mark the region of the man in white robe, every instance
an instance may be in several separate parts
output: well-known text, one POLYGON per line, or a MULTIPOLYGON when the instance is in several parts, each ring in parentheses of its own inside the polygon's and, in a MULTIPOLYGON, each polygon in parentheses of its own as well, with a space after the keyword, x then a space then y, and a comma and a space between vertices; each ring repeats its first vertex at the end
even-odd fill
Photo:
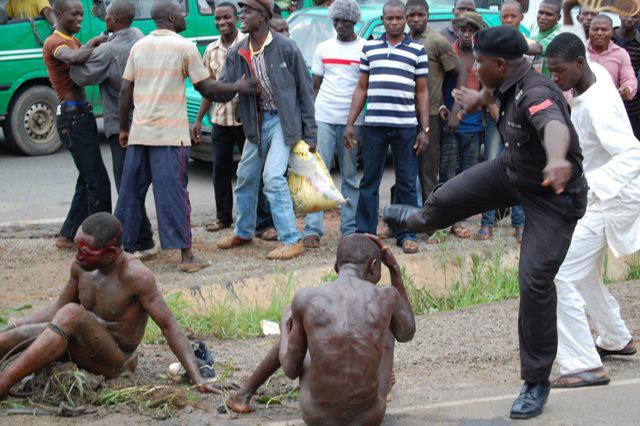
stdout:
POLYGON ((603 284, 603 267, 605 254, 609 248, 615 256, 628 255, 640 249, 640 142, 635 138, 621 98, 606 69, 597 64, 587 63, 584 43, 575 34, 565 33, 557 36, 549 46, 545 56, 553 79, 563 91, 572 90, 571 118, 579 137, 584 158, 583 163, 585 175, 590 188, 586 213, 576 226, 568 253, 556 276, 557 298, 558 350, 556 359, 561 375, 551 383, 556 387, 575 387, 608 384, 609 380, 600 358, 607 355, 633 355, 636 351, 634 341, 621 316, 619 305, 603 284), (594 345, 587 318, 588 314, 598 334, 594 345))

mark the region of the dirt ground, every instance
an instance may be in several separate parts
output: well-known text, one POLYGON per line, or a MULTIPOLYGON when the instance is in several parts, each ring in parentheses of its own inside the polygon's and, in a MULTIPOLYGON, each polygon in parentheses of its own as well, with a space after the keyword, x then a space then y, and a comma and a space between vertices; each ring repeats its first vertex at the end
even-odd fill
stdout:
MULTIPOLYGON (((417 334, 411 343, 396 345, 395 370, 397 381, 391 395, 390 408, 406 407, 419 403, 439 402, 496 392, 501 389, 513 389, 520 383, 517 341, 517 299, 461 310, 420 316, 417 320, 417 334)), ((331 271, 337 238, 337 218, 332 216, 323 248, 286 263, 269 261, 264 257, 274 243, 256 241, 253 245, 239 250, 232 256, 217 249, 214 242, 220 237, 194 228, 195 250, 213 261, 213 266, 197 274, 183 274, 175 271, 176 253, 165 254, 148 264, 156 275, 158 282, 164 293, 186 288, 201 288, 209 285, 233 292, 245 282, 291 271, 316 270, 320 275, 331 271)), ((72 253, 55 251, 52 238, 2 238, 0 242, 0 310, 30 303, 36 308, 54 299, 66 280, 72 253)), ((216 408, 221 402, 220 396, 204 396, 197 409, 190 406, 177 412, 166 424, 264 424, 273 421, 300 418, 296 399, 285 399, 282 404, 256 404, 256 413, 241 416, 216 413, 216 408)), ((274 337, 239 340, 206 339, 214 354, 218 373, 229 370, 233 379, 242 383, 274 342, 274 337)), ((114 407, 74 419, 63 419, 49 416, 0 418, 0 423, 50 424, 59 422, 83 424, 127 424, 156 422, 152 417, 140 415, 135 408, 114 407)), ((139 348, 140 360, 139 368, 130 380, 134 383, 167 384, 166 369, 175 359, 166 345, 144 345, 139 348)), ((635 336, 640 330, 640 286, 632 281, 612 285, 611 290, 620 303, 626 323, 635 336)), ((607 361, 606 366, 613 380, 635 374, 640 366, 640 357, 607 361)), ((444 248, 420 242, 421 255, 403 255, 395 248, 400 264, 413 265, 438 256, 444 248)), ((279 373, 260 391, 271 398, 295 390, 296 383, 287 380, 279 373)), ((447 250, 464 252, 486 249, 487 243, 450 239, 445 243, 447 250)), ((510 250, 516 250, 507 225, 501 228, 503 244, 510 250)), ((413 276, 418 281, 429 277, 413 276)))

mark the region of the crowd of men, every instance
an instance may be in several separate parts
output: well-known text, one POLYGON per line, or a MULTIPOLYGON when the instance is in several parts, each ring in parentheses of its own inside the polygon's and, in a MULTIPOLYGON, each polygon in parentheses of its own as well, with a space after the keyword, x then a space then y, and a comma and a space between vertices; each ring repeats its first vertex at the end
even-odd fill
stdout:
POLYGON ((145 37, 131 26, 135 11, 127 0, 117 0, 107 9, 105 19, 110 36, 99 36, 82 45, 72 36, 79 31, 84 10, 79 0, 57 0, 54 7, 58 29, 44 43, 44 60, 59 101, 57 128, 79 171, 74 198, 56 246, 78 249, 69 282, 55 305, 0 332, 0 357, 24 338, 36 339, 20 358, 0 376, 0 398, 23 377, 67 353, 79 366, 111 378, 137 365, 136 350, 149 315, 158 323, 191 379, 202 391, 216 391, 201 377, 184 336, 161 297, 150 271, 129 252, 142 256, 156 247, 144 203, 149 184, 153 184, 161 248, 182 250, 181 271, 194 272, 210 265, 192 253, 187 169, 191 142, 199 143, 202 118, 208 112, 214 124, 213 159, 217 220, 206 227, 212 233, 232 226, 234 193, 236 218, 232 236, 217 242, 225 251, 250 243, 255 236, 281 241, 266 257, 287 260, 321 244, 324 213, 307 214, 304 232, 299 232, 285 175, 292 146, 302 139, 330 165, 337 153, 343 193, 350 201, 341 207, 341 235, 336 262, 337 281, 298 292, 283 315, 280 338, 243 387, 225 401, 230 410, 250 412, 252 395, 280 366, 290 379, 300 378, 302 416, 308 424, 381 423, 391 385, 394 342, 412 340, 416 324, 396 260, 377 234, 379 190, 389 148, 394 159, 395 185, 382 217, 404 253, 417 253, 416 232, 432 233, 448 227, 459 238, 471 237, 462 220, 483 213, 478 239, 491 239, 497 210, 511 209, 514 237, 521 242, 519 336, 523 389, 511 408, 511 418, 529 418, 541 414, 551 388, 609 384, 601 357, 635 354, 635 343, 621 316, 619 305, 601 282, 604 257, 609 248, 617 257, 640 250, 640 143, 637 136, 639 113, 636 75, 640 66, 639 16, 621 18, 621 27, 614 30, 610 17, 582 8, 575 26, 570 13, 575 1, 542 0, 535 28, 528 39, 520 33, 524 4, 508 0, 501 7, 501 26, 487 29, 472 0, 456 0, 452 24, 438 33, 428 26, 429 7, 425 0, 389 0, 382 9, 383 36, 364 41, 354 31, 361 14, 354 0, 335 0, 328 8, 336 35, 318 46, 313 58, 310 77, 301 53, 267 0, 243 0, 239 33, 236 5, 224 2, 215 7, 215 24, 221 36, 200 56, 194 45, 177 34, 185 29, 184 14, 175 0, 156 0, 150 15, 158 28, 145 37), (118 199, 111 217, 110 183, 98 146, 95 119, 81 86, 99 83, 105 110, 105 131, 111 147, 118 199), (204 98, 192 133, 186 115, 185 82, 188 77, 204 98), (243 149, 233 190, 232 154, 235 146, 243 149), (391 286, 377 288, 382 263, 390 270, 391 286), (549 381, 553 361, 559 363, 560 377, 549 381), (362 158, 362 180, 355 178, 359 150, 362 158), (599 335, 593 343, 587 313, 599 335), (103 282, 111 282, 112 292, 106 297, 103 282))

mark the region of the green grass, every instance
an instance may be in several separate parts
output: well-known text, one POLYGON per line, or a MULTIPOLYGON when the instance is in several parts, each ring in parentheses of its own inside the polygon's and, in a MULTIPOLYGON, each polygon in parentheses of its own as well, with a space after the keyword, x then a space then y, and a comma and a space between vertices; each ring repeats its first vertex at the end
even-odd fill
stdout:
POLYGON ((627 261, 627 272, 625 276, 625 280, 640 280, 640 254, 636 254, 630 255, 627 261))
MULTIPOLYGON (((467 283, 461 279, 455 280, 452 286, 446 290, 444 295, 437 297, 432 294, 428 289, 416 287, 412 279, 407 275, 406 270, 402 269, 403 278, 409 299, 416 315, 428 313, 458 309, 479 304, 503 300, 518 297, 519 293, 519 288, 517 267, 511 267, 504 265, 503 255, 497 250, 491 257, 472 254, 470 276, 467 283)), ((461 259, 456 259, 455 267, 458 272, 462 271, 461 259)), ((459 277, 463 277, 462 272, 459 277)))
MULTIPOLYGON (((228 295, 220 302, 214 297, 207 297, 204 306, 194 311, 194 307, 184 299, 181 293, 175 293, 166 297, 167 303, 181 327, 198 336, 214 336, 221 339, 227 339, 248 338, 262 335, 260 320, 267 320, 279 322, 282 311, 286 305, 290 304, 293 294, 293 281, 291 273, 286 282, 274 285, 268 307, 262 307, 256 302, 249 304, 242 304, 236 299, 228 295)), ((150 320, 146 329, 144 343, 156 343, 165 342, 158 326, 150 320)))

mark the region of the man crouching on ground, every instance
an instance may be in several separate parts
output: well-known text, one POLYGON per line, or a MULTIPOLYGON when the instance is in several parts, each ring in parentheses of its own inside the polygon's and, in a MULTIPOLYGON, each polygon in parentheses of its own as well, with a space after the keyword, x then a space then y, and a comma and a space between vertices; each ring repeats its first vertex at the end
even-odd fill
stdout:
POLYGON ((300 378, 300 405, 303 419, 307 424, 338 425, 353 424, 374 425, 383 422, 386 406, 386 398, 392 384, 394 341, 407 342, 413 338, 415 331, 415 318, 403 284, 399 266, 391 251, 374 235, 353 234, 342 239, 338 247, 335 267, 338 277, 336 281, 316 288, 302 289, 296 293, 290 307, 285 308, 281 324, 281 337, 238 393, 226 399, 225 404, 236 412, 248 412, 252 410, 249 400, 258 389, 281 365, 287 378, 300 378), (379 287, 375 285, 381 278, 381 262, 390 270, 391 286, 379 287))
POLYGON ((138 358, 136 350, 143 337, 149 316, 159 326, 171 349, 184 367, 193 384, 202 392, 217 392, 217 387, 201 378, 191 346, 162 297, 151 271, 130 254, 124 252, 122 246, 122 226, 115 217, 107 213, 95 213, 83 222, 75 237, 76 257, 71 266, 69 281, 56 302, 47 308, 27 318, 12 324, 0 334, 0 359, 17 345, 32 337, 36 339, 16 361, 0 374, 0 399, 5 398, 11 387, 26 376, 57 360, 68 359, 89 372, 114 379, 126 370, 135 371, 138 358))

